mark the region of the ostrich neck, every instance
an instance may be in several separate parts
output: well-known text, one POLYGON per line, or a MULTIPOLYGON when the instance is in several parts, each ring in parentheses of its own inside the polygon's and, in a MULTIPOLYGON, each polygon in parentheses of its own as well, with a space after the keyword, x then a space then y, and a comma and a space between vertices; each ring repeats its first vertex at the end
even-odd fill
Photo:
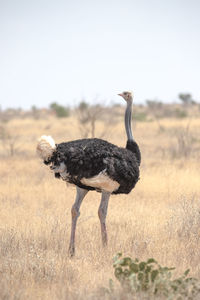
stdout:
POLYGON ((129 141, 134 141, 134 140, 131 127, 132 115, 132 101, 128 101, 130 102, 127 102, 127 105, 125 113, 125 126, 127 137, 129 141))

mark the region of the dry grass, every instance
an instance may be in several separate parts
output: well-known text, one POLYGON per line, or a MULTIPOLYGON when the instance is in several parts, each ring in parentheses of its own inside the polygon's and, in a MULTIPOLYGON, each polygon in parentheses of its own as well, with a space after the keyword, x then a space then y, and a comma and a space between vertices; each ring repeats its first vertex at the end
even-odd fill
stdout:
MULTIPOLYGON (((120 251, 126 254, 143 259, 153 257, 162 264, 177 267, 177 274, 183 272, 186 268, 191 268, 191 275, 200 277, 200 269, 199 265, 200 255, 198 250, 200 246, 200 210, 199 205, 200 192, 199 151, 192 152, 191 157, 186 159, 181 156, 175 160, 170 154, 170 149, 176 145, 176 136, 172 134, 173 130, 187 127, 187 121, 180 120, 162 121, 165 131, 159 132, 156 122, 138 123, 134 130, 136 138, 141 146, 142 156, 141 179, 134 190, 128 195, 111 196, 107 220, 109 240, 108 248, 104 250, 101 246, 100 229, 97 213, 100 197, 98 193, 92 192, 85 198, 81 210, 81 215, 78 222, 75 258, 70 259, 67 254, 70 230, 71 217, 70 212, 75 196, 75 188, 71 186, 66 187, 64 182, 55 179, 46 166, 39 161, 35 154, 36 138, 43 134, 51 134, 58 142, 79 138, 79 131, 75 117, 60 120, 52 119, 34 121, 30 119, 10 121, 7 125, 10 131, 20 136, 18 151, 14 157, 7 156, 4 147, 0 149, 0 270, 1 274, 0 287, 0 299, 105 299, 109 297, 101 293, 101 287, 108 285, 109 278, 114 278, 112 264, 112 258, 115 253, 120 251)), ((110 130, 105 138, 114 143, 123 146, 125 142, 124 128, 122 121, 110 130)), ((190 130, 193 135, 198 137, 200 120, 192 120, 190 130)), ((195 149, 200 148, 200 143, 197 139, 195 143, 195 149)), ((98 129, 100 133, 102 124, 98 122, 98 129)), ((117 299, 125 299, 120 293, 117 299)))

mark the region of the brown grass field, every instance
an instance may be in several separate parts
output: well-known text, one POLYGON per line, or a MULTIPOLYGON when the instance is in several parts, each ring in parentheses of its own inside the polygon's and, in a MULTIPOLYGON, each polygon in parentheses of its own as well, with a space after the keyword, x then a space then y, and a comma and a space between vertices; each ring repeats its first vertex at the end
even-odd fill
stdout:
MULTIPOLYGON (((0 149, 0 270, 1 275, 0 284, 0 299, 51 299, 55 300, 76 299, 110 299, 108 295, 103 294, 102 287, 107 287, 110 277, 118 285, 114 277, 112 263, 113 256, 118 252, 141 259, 154 258, 163 265, 176 267, 176 276, 190 267, 190 275, 200 278, 200 170, 199 166, 200 150, 200 140, 199 136, 200 120, 196 118, 190 119, 165 119, 161 121, 163 129, 159 130, 157 122, 139 122, 133 126, 134 135, 140 146, 142 154, 142 160, 140 180, 133 191, 128 195, 119 195, 111 197, 108 210, 107 223, 109 243, 107 249, 102 249, 101 242, 99 219, 97 213, 101 195, 92 191, 86 196, 81 207, 81 214, 78 222, 76 240, 76 256, 71 260, 67 254, 70 233, 71 219, 71 209, 75 196, 75 187, 66 185, 63 181, 55 179, 49 168, 42 163, 36 155, 35 150, 38 137, 43 134, 48 134, 53 136, 57 143, 81 138, 76 118, 72 117, 63 119, 49 118, 42 120, 27 119, 21 120, 11 120, 6 125, 10 132, 17 136, 16 153, 12 157, 8 155, 6 146, 1 142, 0 149), (185 133, 189 123, 189 133, 185 133)), ((126 142, 123 119, 109 127, 104 138, 111 142, 120 146, 124 146, 126 142)), ((97 137, 101 130, 103 125, 100 121, 97 125, 97 137)), ((125 299, 120 292, 111 299, 125 299)))

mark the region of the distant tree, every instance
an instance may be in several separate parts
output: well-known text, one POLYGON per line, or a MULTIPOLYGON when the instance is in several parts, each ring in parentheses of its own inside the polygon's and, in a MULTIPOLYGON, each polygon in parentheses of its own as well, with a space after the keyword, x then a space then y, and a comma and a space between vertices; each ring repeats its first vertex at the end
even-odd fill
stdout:
POLYGON ((180 100, 181 100, 184 105, 186 105, 195 104, 196 102, 192 99, 192 95, 189 93, 181 93, 178 95, 180 100))
POLYGON ((146 100, 147 105, 150 109, 154 109, 158 110, 162 108, 163 107, 163 103, 161 101, 151 100, 146 100))
POLYGON ((84 110, 88 109, 89 105, 88 103, 83 100, 82 100, 79 105, 78 108, 80 111, 84 111, 84 110))
POLYGON ((32 105, 31 109, 32 111, 36 111, 37 109, 38 108, 34 105, 32 105))
POLYGON ((94 105, 90 105, 85 102, 81 102, 78 108, 78 120, 80 124, 80 130, 83 137, 88 137, 88 135, 92 137, 93 139, 95 136, 96 124, 97 120, 101 119, 102 116, 105 110, 102 106, 98 104, 94 105))
POLYGON ((68 117, 70 115, 70 111, 68 107, 65 107, 55 102, 54 102, 50 104, 50 109, 51 109, 55 112, 56 116, 60 118, 64 117, 68 117))
POLYGON ((117 122, 117 113, 114 112, 115 108, 113 107, 111 108, 103 106, 100 104, 95 104, 91 105, 88 103, 84 101, 82 101, 77 108, 77 114, 81 136, 85 138, 91 137, 93 138, 97 136, 96 127, 97 129, 97 121, 101 121, 101 129, 99 133, 98 131, 98 136, 99 138, 103 138, 109 131, 113 125, 117 122), (112 118, 111 115, 111 111, 112 113, 112 118))
POLYGON ((40 118, 39 117, 39 110, 34 104, 31 108, 31 112, 33 117, 36 119, 40 118))
POLYGON ((146 100, 147 105, 150 112, 154 117, 154 118, 158 125, 159 131, 163 131, 164 129, 165 128, 161 125, 160 120, 163 115, 163 103, 161 101, 151 100, 146 100))

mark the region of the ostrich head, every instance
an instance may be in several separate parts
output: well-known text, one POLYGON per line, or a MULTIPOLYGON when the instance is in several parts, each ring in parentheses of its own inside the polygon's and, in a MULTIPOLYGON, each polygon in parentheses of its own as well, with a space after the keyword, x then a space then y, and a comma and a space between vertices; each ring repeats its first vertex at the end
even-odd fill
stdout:
POLYGON ((124 91, 123 93, 117 94, 122 97, 123 97, 126 102, 129 102, 133 100, 133 93, 129 91, 124 91))

